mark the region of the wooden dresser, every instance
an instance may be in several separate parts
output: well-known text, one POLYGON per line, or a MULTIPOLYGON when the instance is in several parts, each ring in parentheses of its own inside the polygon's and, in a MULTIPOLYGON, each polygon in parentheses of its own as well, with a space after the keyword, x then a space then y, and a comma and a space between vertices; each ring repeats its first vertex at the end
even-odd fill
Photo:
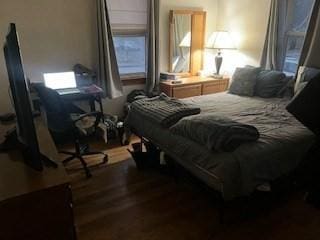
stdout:
POLYGON ((192 76, 194 77, 183 78, 178 80, 182 80, 182 83, 174 84, 170 81, 164 81, 160 83, 160 90, 166 94, 171 97, 180 98, 184 98, 203 95, 216 93, 226 91, 229 85, 229 78, 225 77, 222 79, 217 79, 206 77, 192 76))
MULTIPOLYGON (((0 239, 13 240, 29 239, 36 240, 75 240, 76 238, 72 205, 72 196, 68 177, 64 167, 60 163, 58 168, 47 168, 46 166, 42 172, 35 171, 24 163, 21 153, 17 150, 1 153, 0 154, 0 239)), ((59 160, 59 156, 53 141, 47 129, 41 120, 37 118, 36 125, 37 134, 41 152, 50 158, 55 160, 59 160)), ((1 135, 0 140, 2 143, 6 131, 13 126, 8 126, 0 125, 0 131, 1 135)))

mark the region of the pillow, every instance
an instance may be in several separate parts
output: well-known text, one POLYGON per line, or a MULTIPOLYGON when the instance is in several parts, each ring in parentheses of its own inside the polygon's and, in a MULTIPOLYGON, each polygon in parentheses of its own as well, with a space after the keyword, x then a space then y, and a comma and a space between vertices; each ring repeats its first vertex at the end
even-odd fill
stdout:
POLYGON ((286 83, 279 91, 277 95, 277 97, 282 98, 286 97, 288 98, 292 98, 294 95, 294 91, 295 81, 293 77, 292 76, 288 76, 287 78, 286 76, 286 83))
POLYGON ((287 79, 285 74, 279 71, 267 70, 263 70, 258 74, 257 81, 255 88, 255 95, 264 98, 268 98, 277 97, 279 92, 287 83, 289 79, 287 79))
POLYGON ((294 89, 294 93, 297 94, 298 90, 302 88, 299 85, 305 82, 308 82, 313 78, 320 73, 320 69, 307 67, 304 66, 300 66, 298 72, 297 77, 294 89))
POLYGON ((300 91, 293 99, 286 108, 291 114, 305 126, 315 133, 318 137, 320 133, 319 123, 320 121, 320 104, 319 106, 320 96, 319 94, 320 90, 320 74, 317 75, 308 81, 305 85, 300 91))
POLYGON ((296 95, 298 95, 305 87, 308 83, 309 82, 303 82, 299 84, 296 90, 295 96, 296 95))
POLYGON ((235 71, 234 76, 233 74, 231 85, 229 89, 229 93, 230 93, 243 96, 253 96, 257 79, 257 77, 261 69, 259 68, 237 68, 235 71))
POLYGON ((254 68, 258 68, 256 66, 250 65, 245 65, 245 68, 249 68, 253 69, 254 68))

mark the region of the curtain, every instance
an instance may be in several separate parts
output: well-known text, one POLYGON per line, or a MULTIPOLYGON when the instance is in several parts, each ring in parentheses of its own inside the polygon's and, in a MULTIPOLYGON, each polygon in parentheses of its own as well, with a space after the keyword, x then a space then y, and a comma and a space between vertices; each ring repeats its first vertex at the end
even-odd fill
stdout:
POLYGON ((320 50, 320 12, 319 14, 320 8, 320 0, 316 0, 314 4, 314 6, 312 12, 308 29, 306 35, 303 48, 301 54, 300 60, 299 62, 299 66, 305 66, 309 67, 320 68, 320 54, 319 56, 320 50))
POLYGON ((119 97, 123 95, 122 83, 120 77, 116 56, 114 45, 107 4, 107 0, 97 0, 97 13, 98 35, 99 66, 98 71, 98 83, 104 91, 106 97, 113 99, 119 97))
POLYGON ((159 0, 148 0, 148 22, 147 27, 148 33, 148 45, 147 43, 148 55, 146 85, 146 92, 150 95, 154 93, 159 91, 159 78, 160 80, 159 73, 159 0))
POLYGON ((286 47, 285 40, 286 42, 285 34, 286 28, 287 6, 288 3, 287 0, 271 0, 271 5, 267 33, 263 52, 261 62, 261 67, 268 70, 277 70, 282 71, 284 63, 285 53, 286 47))

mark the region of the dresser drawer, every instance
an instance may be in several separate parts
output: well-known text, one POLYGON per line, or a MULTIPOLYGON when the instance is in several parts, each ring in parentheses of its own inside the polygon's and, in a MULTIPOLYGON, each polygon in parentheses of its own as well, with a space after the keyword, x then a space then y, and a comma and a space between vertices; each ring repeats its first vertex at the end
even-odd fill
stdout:
POLYGON ((194 96, 198 96, 201 95, 202 87, 202 85, 200 84, 194 84, 196 85, 192 85, 178 86, 173 88, 173 97, 178 98, 185 98, 194 96))
POLYGON ((173 97, 172 90, 173 88, 171 86, 161 83, 160 84, 160 91, 164 93, 170 97, 173 97))
POLYGON ((229 81, 227 80, 220 80, 218 81, 206 83, 203 83, 202 88, 202 95, 210 94, 215 93, 226 91, 228 88, 229 81))

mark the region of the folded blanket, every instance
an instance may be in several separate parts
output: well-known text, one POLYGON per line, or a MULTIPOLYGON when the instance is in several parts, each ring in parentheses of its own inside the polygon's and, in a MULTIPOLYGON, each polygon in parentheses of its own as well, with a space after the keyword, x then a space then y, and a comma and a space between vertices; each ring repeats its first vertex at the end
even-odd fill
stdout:
POLYGON ((257 129, 253 126, 248 125, 236 122, 225 117, 212 114, 200 114, 200 115, 188 117, 182 119, 176 124, 169 129, 174 133, 190 139, 202 145, 204 145, 210 150, 214 150, 218 151, 229 152, 233 151, 242 144, 246 142, 255 141, 259 138, 259 133, 257 129))
POLYGON ((141 99, 136 101, 131 104, 131 111, 136 111, 152 121, 158 123, 167 128, 171 126, 177 122, 182 118, 188 116, 198 114, 200 113, 200 108, 196 107, 192 105, 186 104, 177 99, 173 99, 162 93, 161 95, 153 98, 147 98, 141 99))

